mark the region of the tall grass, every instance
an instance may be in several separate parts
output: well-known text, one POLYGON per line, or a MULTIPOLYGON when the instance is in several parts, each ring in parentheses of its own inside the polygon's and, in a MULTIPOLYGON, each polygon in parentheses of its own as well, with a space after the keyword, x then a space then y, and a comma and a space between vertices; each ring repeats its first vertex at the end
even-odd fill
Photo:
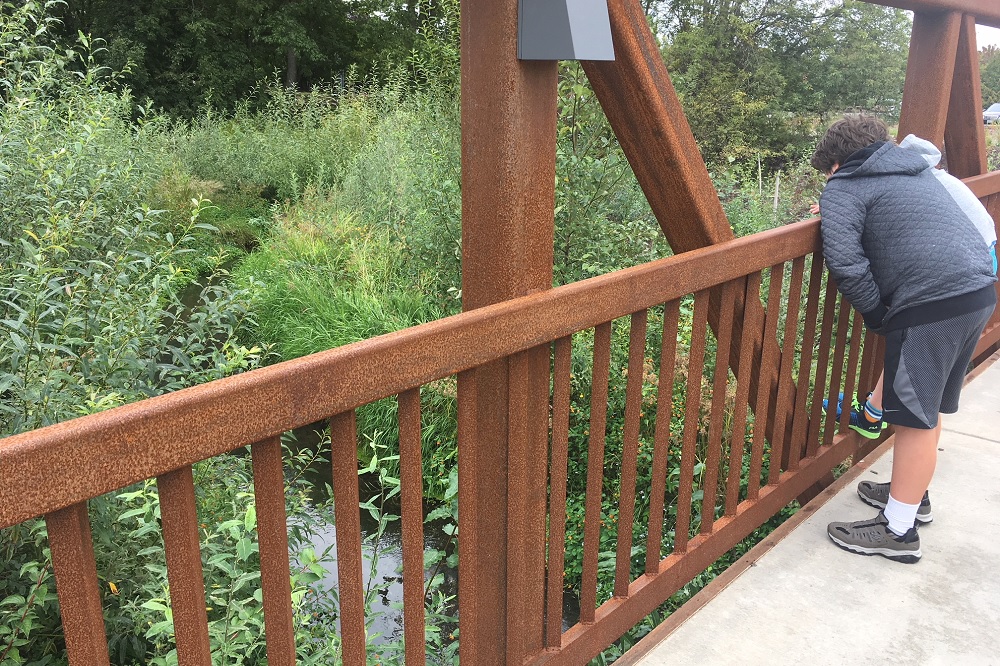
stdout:
POLYGON ((278 225, 270 240, 241 264, 235 275, 254 289, 254 308, 266 316, 260 317, 257 333, 263 341, 273 341, 282 358, 293 358, 365 339, 435 319, 441 314, 423 294, 425 285, 409 280, 404 247, 384 228, 359 225, 356 217, 341 210, 333 199, 309 193, 300 204, 278 215, 278 225))
POLYGON ((170 134, 172 152, 188 172, 201 179, 220 181, 231 187, 253 190, 266 198, 296 200, 308 184, 323 190, 340 182, 347 167, 367 140, 377 119, 377 106, 366 95, 320 86, 305 94, 287 91, 277 80, 262 85, 255 95, 263 98, 263 110, 251 111, 251 99, 240 105, 233 114, 223 116, 209 107, 192 121, 175 121, 170 134))

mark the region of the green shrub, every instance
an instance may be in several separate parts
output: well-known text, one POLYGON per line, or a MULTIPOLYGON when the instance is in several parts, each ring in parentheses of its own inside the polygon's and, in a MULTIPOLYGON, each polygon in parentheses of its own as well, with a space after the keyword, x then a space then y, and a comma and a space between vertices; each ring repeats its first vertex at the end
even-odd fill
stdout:
POLYGON ((231 373, 253 364, 258 352, 239 345, 233 333, 247 319, 247 293, 218 285, 206 287, 191 304, 181 304, 178 285, 191 281, 181 266, 199 224, 200 202, 185 219, 167 225, 160 212, 146 207, 152 185, 161 177, 162 154, 155 120, 131 122, 132 102, 127 95, 111 92, 101 71, 88 66, 87 50, 64 52, 47 42, 46 19, 37 2, 3 7, 13 15, 3 20, 0 60, 8 64, 2 84, 6 92, 0 126, 4 141, 0 188, 5 204, 0 211, 0 357, 0 434, 15 433, 231 373), (78 52, 86 69, 80 77, 69 69, 78 52))
MULTIPOLYGON (((0 133, 4 138, 0 188, 5 204, 0 213, 0 435, 10 435, 230 374, 256 365, 261 351, 240 345, 235 332, 249 323, 247 291, 229 287, 212 278, 187 302, 181 302, 180 288, 191 281, 183 267, 203 205, 195 200, 191 214, 171 221, 145 205, 164 165, 156 118, 146 114, 133 121, 130 97, 110 90, 105 74, 92 66, 86 41, 77 49, 63 50, 48 41, 48 3, 4 3, 0 30, 3 100, 0 133)), ((152 601, 146 593, 164 590, 166 581, 149 484, 114 498, 97 498, 91 507, 95 552, 108 612, 109 641, 117 663, 143 663, 163 656, 145 619, 152 601), (119 502, 139 504, 140 511, 124 511, 119 502)), ((7 585, 0 609, 0 664, 63 662, 61 633, 44 525, 37 520, 0 531, 0 577, 7 585)), ((245 509, 247 497, 233 494, 229 498, 245 509)))
POLYGON ((370 228, 380 227, 390 230, 406 259, 405 270, 410 280, 420 280, 424 275, 433 280, 427 285, 429 292, 447 313, 457 312, 460 304, 454 296, 461 292, 461 192, 459 111, 454 101, 437 100, 427 95, 417 94, 380 117, 371 143, 365 146, 347 172, 339 198, 344 208, 355 213, 360 223, 370 228))
POLYGON ((670 249, 644 195, 579 63, 562 65, 559 82, 559 112, 557 129, 554 276, 556 284, 565 284, 647 262, 670 254, 670 249))
POLYGON ((252 190, 274 199, 295 200, 308 184, 324 190, 340 182, 349 163, 369 139, 375 120, 375 107, 366 95, 335 91, 320 86, 307 93, 294 93, 275 80, 263 85, 258 93, 262 99, 263 110, 251 110, 249 103, 241 105, 231 116, 224 116, 209 108, 191 122, 177 121, 170 133, 172 151, 189 172, 202 179, 221 181, 230 186, 252 190))

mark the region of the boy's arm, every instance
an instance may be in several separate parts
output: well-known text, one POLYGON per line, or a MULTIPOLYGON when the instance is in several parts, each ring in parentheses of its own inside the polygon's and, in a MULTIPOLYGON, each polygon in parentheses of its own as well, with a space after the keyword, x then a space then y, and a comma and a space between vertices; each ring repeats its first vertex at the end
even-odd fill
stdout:
POLYGON ((866 213, 865 205, 860 199, 845 191, 827 187, 821 197, 823 252, 829 269, 841 292, 862 315, 868 328, 878 330, 888 309, 881 301, 880 293, 871 272, 869 261, 864 252, 861 241, 866 213))

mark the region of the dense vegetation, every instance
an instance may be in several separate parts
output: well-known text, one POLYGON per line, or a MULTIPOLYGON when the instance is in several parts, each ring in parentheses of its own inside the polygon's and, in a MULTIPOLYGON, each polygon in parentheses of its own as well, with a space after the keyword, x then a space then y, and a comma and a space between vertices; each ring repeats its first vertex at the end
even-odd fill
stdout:
MULTIPOLYGON (((220 0, 216 2, 0 2, 0 196, 0 437, 438 318, 460 308, 460 203, 458 73, 458 2, 220 0)), ((811 0, 650 0, 644 3, 664 42, 664 53, 736 233, 743 235, 802 217, 820 185, 801 159, 825 119, 844 109, 898 110, 908 25, 902 13, 850 1, 837 5, 811 0)), ((560 72, 555 282, 560 285, 657 258, 670 251, 579 66, 566 62, 560 72)), ((146 483, 90 503, 113 663, 176 664, 154 484, 146 483)), ((214 663, 263 663, 262 624, 249 459, 234 454, 195 467, 214 663)), ((289 437, 287 462, 296 627, 301 663, 330 663, 337 653, 336 604, 323 575, 330 556, 311 546, 329 516, 328 501, 311 470, 328 452, 326 440, 306 446, 289 437)), ((0 532, 0 664, 63 664, 58 610, 43 523, 32 522, 0 532)), ((455 526, 455 384, 443 379, 423 391, 425 490, 439 505, 429 518, 452 534, 455 526)), ((360 411, 361 456, 371 482, 369 559, 377 560, 398 491, 394 401, 382 401, 360 411)), ((582 335, 574 356, 571 490, 583 484, 589 408, 588 336, 582 335)), ((457 648, 447 594, 437 574, 429 586, 429 655, 450 664, 457 648)), ((383 663, 400 662, 398 635, 373 637, 373 651, 383 663)), ((1000 90, 1000 57, 984 54, 984 89, 1000 90)), ((622 375, 626 336, 616 327, 613 374, 622 375)), ((568 546, 567 582, 578 584, 580 549, 568 546)), ((709 570, 663 607, 666 613, 715 574, 709 570)), ((427 555, 434 567, 455 559, 453 542, 427 555)), ((620 456, 620 422, 609 426, 608 457, 620 456)), ((606 521, 614 522, 613 470, 606 485, 606 521)), ((568 507, 571 530, 583 520, 578 498, 568 507)), ((367 590, 373 616, 382 587, 374 583, 367 590)), ((602 569, 602 598, 611 591, 602 569)), ((640 465, 648 477, 648 450, 640 465)))
POLYGON ((79 32, 105 38, 108 47, 102 61, 117 71, 126 70, 125 80, 140 100, 147 98, 176 114, 193 115, 204 104, 231 109, 261 83, 277 74, 288 86, 309 87, 376 71, 385 64, 403 61, 413 46, 418 27, 437 11, 436 4, 427 1, 359 0, 332 2, 325 0, 154 0, 138 3, 127 0, 73 0, 53 9, 62 20, 59 30, 64 37, 72 38, 79 32))

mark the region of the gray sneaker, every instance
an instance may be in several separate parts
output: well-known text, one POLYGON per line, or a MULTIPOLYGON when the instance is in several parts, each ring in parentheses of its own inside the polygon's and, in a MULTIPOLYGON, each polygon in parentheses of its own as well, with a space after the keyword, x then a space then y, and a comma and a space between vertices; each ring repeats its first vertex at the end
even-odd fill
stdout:
POLYGON ((866 555, 881 555, 889 559, 903 563, 915 563, 921 558, 920 541, 916 528, 911 528, 902 536, 896 536, 888 527, 888 521, 881 512, 875 518, 851 522, 833 522, 828 525, 828 534, 833 542, 840 547, 851 552, 866 555))
MULTIPOLYGON (((857 491, 859 496, 863 501, 871 506, 884 510, 887 504, 890 492, 890 482, 876 483, 869 481, 863 481, 858 484, 857 491)), ((916 515, 916 521, 921 524, 926 524, 933 521, 933 517, 928 492, 925 491, 916 515)))

